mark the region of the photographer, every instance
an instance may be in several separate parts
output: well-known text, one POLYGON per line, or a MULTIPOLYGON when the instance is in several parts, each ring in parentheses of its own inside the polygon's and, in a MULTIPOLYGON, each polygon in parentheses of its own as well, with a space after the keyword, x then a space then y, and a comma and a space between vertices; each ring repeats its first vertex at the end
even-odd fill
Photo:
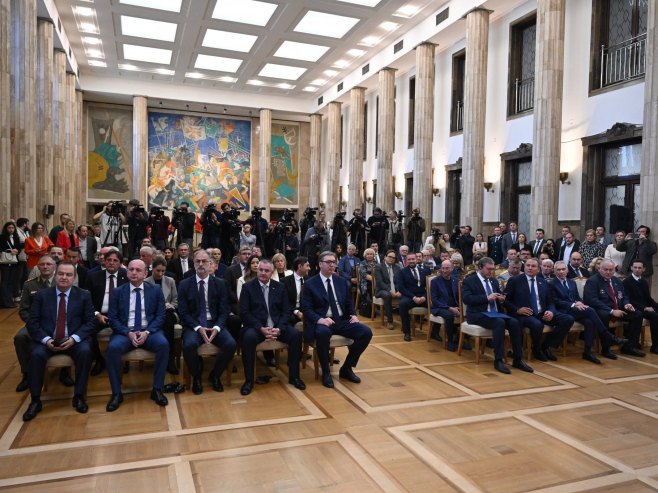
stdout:
POLYGON ((173 211, 172 225, 177 231, 177 236, 176 247, 181 243, 186 243, 191 247, 193 246, 194 230, 196 222, 196 214, 189 210, 189 202, 182 202, 178 208, 173 211))
POLYGON ((329 238, 324 225, 322 221, 316 220, 313 227, 309 228, 304 239, 305 256, 308 257, 312 272, 317 272, 318 262, 318 257, 320 253, 328 249, 329 245, 329 238))
POLYGON ((210 203, 205 208, 201 216, 202 236, 201 247, 205 249, 210 248, 219 248, 220 244, 220 219, 221 215, 216 208, 216 204, 210 203))
POLYGON ((343 252, 347 251, 347 222, 345 219, 346 212, 338 212, 334 218, 332 225, 331 251, 336 251, 339 244, 341 246, 343 252))
POLYGON ((389 227, 388 221, 384 215, 381 208, 377 207, 373 209, 373 215, 367 219, 367 223, 370 230, 368 244, 377 243, 380 247, 382 251, 386 251, 386 247, 387 231, 389 227))
MULTIPOLYGON (((262 217, 262 212, 265 208, 254 207, 251 212, 251 216, 246 220, 244 222, 245 225, 249 225, 251 228, 251 233, 254 235, 256 242, 255 244, 264 249, 264 234, 267 230, 268 225, 267 220, 262 217)), ((242 238, 240 241, 242 242, 242 238)))
POLYGON ((368 228, 366 220, 363 218, 361 210, 358 208, 353 210, 353 217, 349 222, 347 228, 350 235, 350 242, 357 246, 357 256, 362 259, 364 250, 365 250, 366 234, 368 228))
POLYGON ((411 252, 418 252, 421 250, 423 234, 426 228, 425 220, 420 215, 420 211, 417 207, 412 210, 412 215, 407 222, 406 226, 407 240, 407 245, 411 252))
POLYGON ((256 245, 258 240, 256 236, 251 234, 251 225, 246 223, 245 223, 240 234, 240 248, 245 247, 251 249, 256 245))
POLYGON ((148 223, 148 215, 143 206, 141 206, 138 200, 134 199, 129 201, 126 215, 128 227, 128 254, 129 258, 132 258, 138 254, 138 251, 142 241, 146 236, 146 231, 148 223))
POLYGON ((304 239, 306 234, 307 230, 312 227, 316 219, 315 215, 318 208, 316 207, 307 207, 303 213, 303 217, 300 222, 299 225, 301 232, 301 238, 304 239))
POLYGON ((392 249, 398 252, 400 246, 404 243, 403 232, 404 230, 402 220, 405 217, 401 210, 399 214, 393 209, 389 214, 388 222, 389 226, 387 233, 387 248, 392 249))
POLYGON ((106 204, 102 210, 93 216, 93 221, 99 221, 101 230, 100 234, 101 242, 101 246, 114 246, 121 249, 123 241, 122 234, 122 225, 126 224, 127 220, 124 214, 125 206, 121 201, 111 201, 106 204))
POLYGON ((219 218, 220 224, 220 234, 219 236, 220 242, 219 246, 222 251, 222 257, 229 265, 235 254, 239 239, 239 233, 241 229, 241 224, 239 220, 239 209, 231 206, 229 203, 223 203, 221 206, 222 213, 219 218))
POLYGON ((165 214, 162 208, 155 206, 151 208, 148 224, 151 228, 151 237, 153 246, 159 250, 163 250, 167 245, 169 232, 170 220, 165 214))

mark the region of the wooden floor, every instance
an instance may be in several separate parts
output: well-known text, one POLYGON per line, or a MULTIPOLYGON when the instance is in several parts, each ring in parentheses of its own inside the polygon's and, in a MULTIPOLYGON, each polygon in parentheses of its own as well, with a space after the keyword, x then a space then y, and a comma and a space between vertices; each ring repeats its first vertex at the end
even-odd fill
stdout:
POLYGON ((493 371, 489 351, 478 367, 470 350, 459 357, 419 333, 412 343, 403 343, 398 324, 392 332, 373 322, 374 337, 357 370, 363 381, 359 386, 335 379, 336 388, 330 391, 314 380, 312 365, 301 373, 308 386, 303 393, 288 385, 285 371, 273 371, 258 363, 257 375, 273 374, 271 382, 257 386, 246 399, 239 394, 243 371, 233 375, 233 384, 223 393, 214 393, 206 383, 203 395, 169 394, 170 405, 162 409, 149 400, 151 370, 133 368, 124 380, 125 401, 117 413, 105 413, 109 384, 106 373, 90 379, 88 415, 75 414, 70 405, 71 390, 60 385, 54 374, 43 397, 44 408, 34 421, 24 424, 21 418, 30 398, 13 392, 20 376, 11 339, 21 324, 15 310, 0 310, 0 491, 33 492, 243 492, 298 491, 349 492, 527 492, 633 492, 658 491, 658 356, 651 354, 643 359, 623 357, 597 366, 582 360, 579 346, 569 345, 567 357, 550 364, 533 361, 534 375, 515 371, 509 377, 493 371))

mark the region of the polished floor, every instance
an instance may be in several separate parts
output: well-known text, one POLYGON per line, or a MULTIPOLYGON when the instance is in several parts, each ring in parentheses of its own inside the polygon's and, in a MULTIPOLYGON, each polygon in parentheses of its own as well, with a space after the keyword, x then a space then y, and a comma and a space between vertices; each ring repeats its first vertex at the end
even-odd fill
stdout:
POLYGON ((493 370, 489 351, 478 366, 471 350, 459 357, 419 332, 412 342, 403 342, 398 324, 393 332, 373 321, 374 338, 357 371, 363 381, 359 386, 336 379, 336 388, 330 391, 314 380, 312 365, 301 372, 309 388, 302 393, 287 384, 286 372, 258 365, 257 374, 274 376, 269 383, 256 386, 251 396, 240 396, 241 368, 223 393, 214 393, 207 384, 201 397, 188 392, 169 395, 170 405, 160 409, 149 398, 150 367, 132 368, 123 381, 127 399, 116 413, 104 412, 110 389, 106 373, 90 379, 89 414, 75 414, 70 404, 70 390, 60 385, 54 372, 43 396, 44 408, 34 421, 24 424, 21 418, 30 398, 13 390, 20 377, 11 337, 21 325, 15 310, 1 310, 0 321, 0 491, 31 492, 297 492, 449 492, 630 492, 658 491, 658 354, 641 359, 625 357, 596 366, 581 359, 578 345, 568 345, 568 356, 550 364, 533 361, 534 375, 515 371, 508 377, 493 370))

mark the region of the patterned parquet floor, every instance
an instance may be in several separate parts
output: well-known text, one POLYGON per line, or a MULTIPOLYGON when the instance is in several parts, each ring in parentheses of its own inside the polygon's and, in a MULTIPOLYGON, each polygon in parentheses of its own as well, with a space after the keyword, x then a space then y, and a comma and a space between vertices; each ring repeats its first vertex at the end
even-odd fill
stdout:
MULTIPOLYGON (((259 361, 256 374, 273 376, 269 383, 256 385, 252 394, 243 398, 238 391, 242 382, 241 361, 226 392, 214 393, 206 383, 201 397, 188 392, 169 395, 170 405, 162 409, 149 400, 150 367, 134 368, 124 377, 125 401, 117 413, 105 413, 109 384, 106 373, 90 378, 88 415, 76 414, 70 406, 71 391, 50 374, 42 412, 28 424, 20 419, 30 400, 27 394, 13 391, 20 375, 11 338, 21 325, 15 310, 1 310, 0 319, 0 491, 31 492, 299 492, 303 491, 342 492, 562 492, 625 492, 658 491, 658 355, 649 354, 643 359, 626 357, 597 366, 582 360, 580 343, 569 344, 567 356, 549 364, 532 361, 534 375, 515 371, 509 376, 494 372, 489 349, 478 366, 472 350, 457 356, 419 331, 412 342, 403 342, 398 324, 393 332, 369 320, 375 335, 357 370, 363 381, 358 385, 336 379, 336 388, 330 391, 314 380, 312 364, 301 372, 308 388, 303 393, 288 385, 284 357, 281 370, 269 369, 259 361)), ((337 357, 342 360, 346 352, 337 350, 337 357)))

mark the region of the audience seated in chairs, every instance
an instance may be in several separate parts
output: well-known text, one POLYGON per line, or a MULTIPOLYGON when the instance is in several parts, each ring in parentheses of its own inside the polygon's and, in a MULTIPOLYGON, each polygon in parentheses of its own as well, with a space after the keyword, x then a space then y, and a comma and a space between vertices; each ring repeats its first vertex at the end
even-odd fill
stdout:
POLYGON ((394 250, 388 250, 384 258, 384 262, 378 265, 375 269, 375 286, 374 284, 375 297, 383 299, 383 308, 386 319, 386 325, 389 330, 393 330, 393 300, 400 300, 402 296, 399 290, 399 275, 401 269, 397 261, 397 258, 394 250))
POLYGON ((452 275, 452 265, 451 261, 447 260, 440 265, 440 274, 434 277, 430 283, 431 311, 432 315, 439 316, 444 320, 447 350, 453 352, 457 350, 457 344, 454 339, 456 334, 455 327, 455 320, 459 320, 460 313, 458 300, 459 292, 459 282, 452 275))
POLYGON ((410 316, 410 309, 417 307, 426 308, 427 304, 426 282, 425 277, 429 275, 429 271, 421 266, 417 266, 417 257, 413 254, 409 254, 407 258, 407 266, 399 272, 399 284, 398 288, 402 296, 401 297, 399 308, 402 328, 404 334, 403 339, 408 342, 411 341, 410 316))

